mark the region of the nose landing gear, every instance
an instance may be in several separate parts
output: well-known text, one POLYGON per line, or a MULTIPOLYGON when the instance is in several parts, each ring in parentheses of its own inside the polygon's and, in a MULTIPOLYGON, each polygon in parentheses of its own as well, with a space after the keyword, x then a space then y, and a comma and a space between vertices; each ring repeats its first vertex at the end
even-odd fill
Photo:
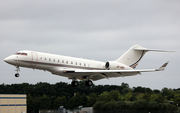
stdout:
POLYGON ((16 66, 16 70, 14 70, 18 72, 15 74, 15 77, 19 77, 21 75, 18 73, 20 70, 19 66, 16 66))
POLYGON ((18 72, 17 74, 16 72, 15 77, 19 77, 20 76, 18 72))

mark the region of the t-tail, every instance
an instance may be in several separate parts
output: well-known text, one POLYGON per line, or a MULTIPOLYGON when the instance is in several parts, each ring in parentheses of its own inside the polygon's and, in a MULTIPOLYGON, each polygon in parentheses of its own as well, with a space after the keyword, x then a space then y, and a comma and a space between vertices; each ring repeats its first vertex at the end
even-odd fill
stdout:
POLYGON ((150 51, 165 52, 174 52, 172 51, 162 50, 152 49, 148 49, 138 45, 135 45, 132 47, 119 58, 120 59, 115 60, 115 61, 126 65, 132 68, 136 68, 136 67, 139 63, 141 59, 142 59, 146 52, 150 51))

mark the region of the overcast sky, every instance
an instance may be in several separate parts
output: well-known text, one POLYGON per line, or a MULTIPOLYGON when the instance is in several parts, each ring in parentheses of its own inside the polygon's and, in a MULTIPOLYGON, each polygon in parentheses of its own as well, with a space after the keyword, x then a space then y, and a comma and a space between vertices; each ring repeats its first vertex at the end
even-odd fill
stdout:
POLYGON ((142 75, 132 76, 130 77, 105 79, 94 82, 97 85, 105 84, 116 85, 121 85, 122 82, 128 83, 132 87, 142 86, 160 90, 165 87, 170 88, 180 88, 180 74, 179 76, 180 50, 180 0, 121 0, 7 0, 9 1, 0 0, 0 50, 1 54, 0 55, 0 84, 11 84, 27 82, 31 84, 35 84, 38 82, 47 82, 53 84, 60 82, 64 82, 71 83, 71 81, 64 77, 53 75, 51 73, 38 70, 34 70, 25 68, 20 68, 20 78, 15 78, 15 67, 4 62, 3 59, 8 56, 20 50, 31 50, 51 53, 69 56, 80 57, 88 59, 93 59, 106 62, 117 59, 132 46, 137 44, 147 48, 169 50, 176 50, 177 52, 160 53, 158 52, 148 52, 143 58, 137 67, 137 69, 151 69, 158 68, 167 61, 170 61, 165 71, 160 72, 142 73, 142 75))

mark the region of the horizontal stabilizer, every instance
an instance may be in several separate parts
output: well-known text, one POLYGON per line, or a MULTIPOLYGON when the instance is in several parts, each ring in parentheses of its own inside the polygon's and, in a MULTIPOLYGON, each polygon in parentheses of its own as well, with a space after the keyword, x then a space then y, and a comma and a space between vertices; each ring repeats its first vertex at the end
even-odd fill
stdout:
POLYGON ((164 52, 174 52, 176 51, 166 50, 153 49, 149 49, 139 46, 136 47, 132 49, 140 51, 147 51, 145 52, 151 51, 164 52))

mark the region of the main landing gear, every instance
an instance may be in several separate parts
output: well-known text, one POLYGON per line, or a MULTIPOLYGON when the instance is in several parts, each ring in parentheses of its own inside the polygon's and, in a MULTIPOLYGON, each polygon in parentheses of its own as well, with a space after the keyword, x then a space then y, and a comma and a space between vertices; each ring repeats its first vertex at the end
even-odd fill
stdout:
POLYGON ((93 84, 94 83, 90 80, 86 80, 85 83, 86 86, 92 86, 93 84))
POLYGON ((75 80, 76 81, 72 81, 71 84, 72 86, 77 87, 79 84, 79 82, 75 80))
MULTIPOLYGON (((94 83, 90 80, 88 79, 90 78, 85 77, 85 85, 88 86, 92 86, 93 84, 94 83), (86 78, 87 78, 87 79, 86 80, 86 78)), ((71 83, 72 86, 76 87, 80 84, 79 83, 76 79, 77 78, 74 78, 71 83)))
POLYGON ((85 77, 81 77, 85 79, 85 85, 88 86, 92 86, 93 84, 93 83, 89 78, 88 76, 83 76, 85 77))
POLYGON ((15 77, 19 77, 21 75, 18 73, 20 70, 19 66, 16 66, 16 70, 14 70, 18 72, 15 74, 15 77))

